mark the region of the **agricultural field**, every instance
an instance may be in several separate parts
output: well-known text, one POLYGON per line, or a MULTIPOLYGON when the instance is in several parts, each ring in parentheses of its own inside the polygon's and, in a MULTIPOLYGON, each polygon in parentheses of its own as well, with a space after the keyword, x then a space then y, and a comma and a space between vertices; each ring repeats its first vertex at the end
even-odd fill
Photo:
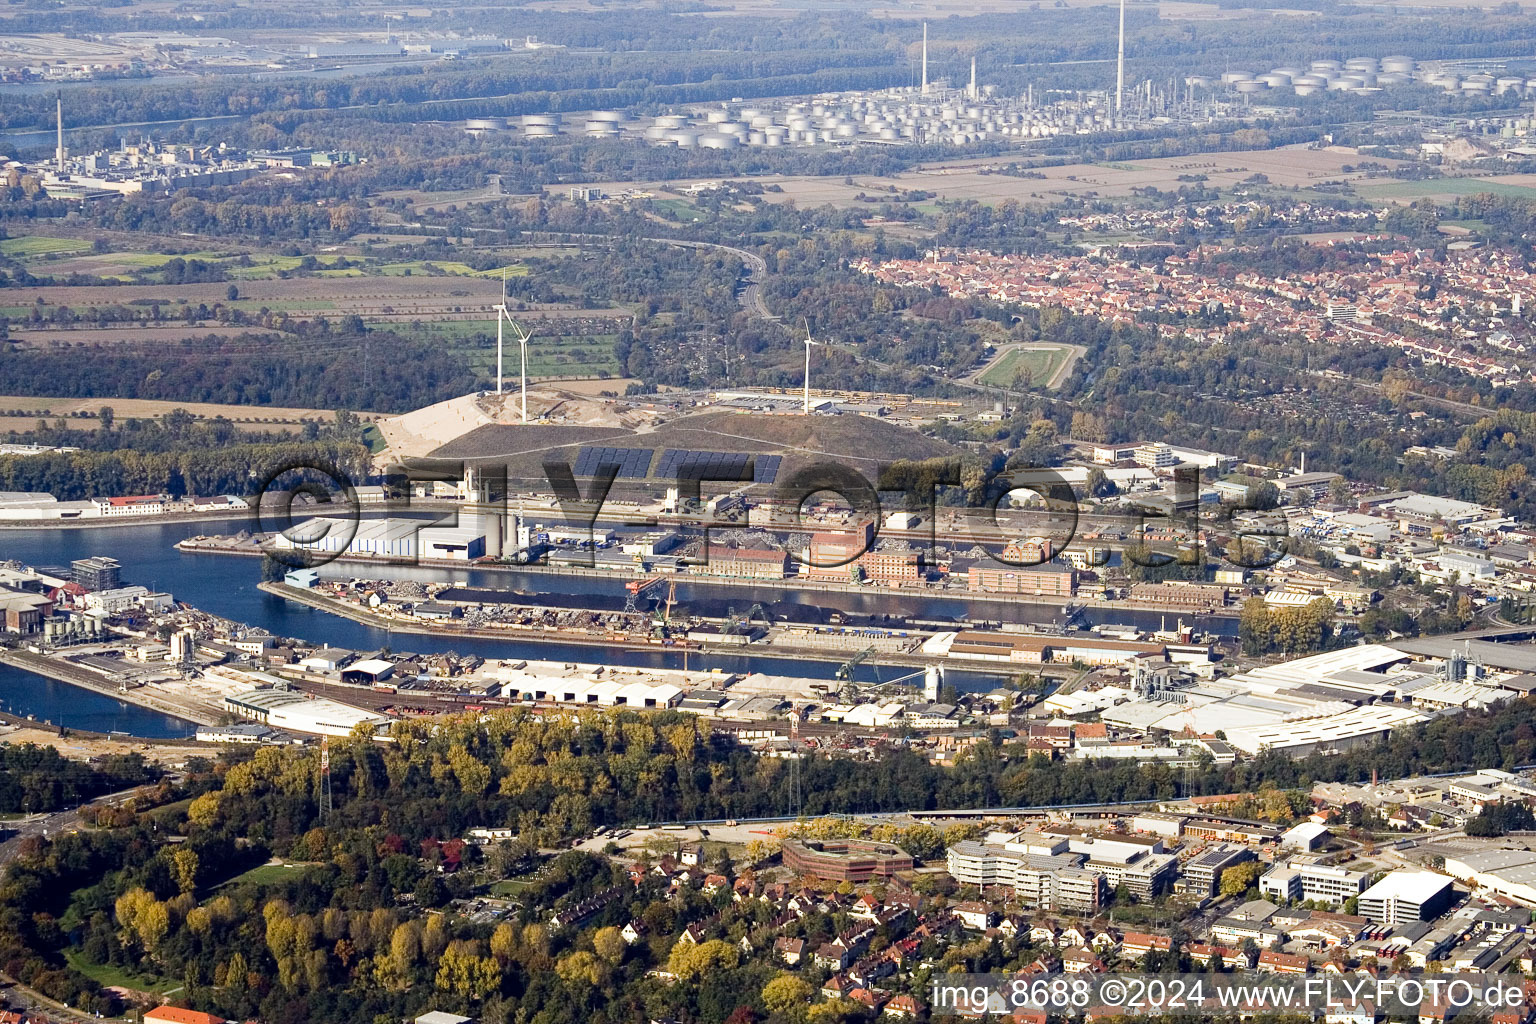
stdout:
POLYGON ((91 249, 91 243, 76 239, 41 236, 25 236, 0 240, 0 256, 16 259, 27 260, 76 253, 91 249))
MULTIPOLYGON (((30 429, 35 418, 62 419, 68 428, 93 429, 97 424, 97 417, 102 407, 111 407, 116 419, 141 418, 157 418, 180 408, 200 419, 223 416, 242 428, 256 430, 269 430, 300 427, 304 421, 331 422, 335 416, 335 410, 307 409, 263 406, 259 407, 208 403, 188 403, 152 400, 104 398, 58 398, 23 396, 0 396, 0 432, 30 429)), ((364 412, 356 414, 364 421, 376 420, 380 414, 364 412)))
POLYGON ((1031 387, 1056 387, 1081 353, 1074 345, 1022 344, 1005 349, 975 376, 977 383, 997 387, 1012 387, 1021 373, 1027 374, 1031 387))
POLYGON ((1511 174, 1488 177, 1452 177, 1415 181, 1377 180, 1356 184, 1355 189, 1362 198, 1374 200, 1389 200, 1406 203, 1425 198, 1443 202, 1462 196, 1486 193, 1529 200, 1536 199, 1536 174, 1511 174))

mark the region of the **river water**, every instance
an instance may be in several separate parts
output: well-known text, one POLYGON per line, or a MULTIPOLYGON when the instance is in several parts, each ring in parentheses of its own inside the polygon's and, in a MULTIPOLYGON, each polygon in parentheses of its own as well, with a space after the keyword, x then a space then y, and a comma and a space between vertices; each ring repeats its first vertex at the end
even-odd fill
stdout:
MULTIPOLYGON (((266 629, 274 634, 361 651, 383 648, 422 653, 456 651, 489 657, 565 661, 596 661, 631 666, 683 668, 682 652, 613 650, 574 644, 553 644, 392 633, 260 592, 260 561, 254 558, 178 552, 174 543, 199 534, 232 533, 251 525, 242 519, 79 529, 0 530, 0 557, 39 567, 65 568, 75 559, 95 555, 111 556, 123 563, 123 581, 173 593, 177 599, 216 615, 266 629)), ((192 727, 175 719, 21 671, 0 667, 0 710, 79 728, 103 731, 120 730, 147 737, 185 735, 192 727)), ((331 576, 376 575, 407 576, 538 595, 528 601, 602 610, 620 609, 624 600, 622 581, 526 572, 490 572, 475 569, 391 568, 331 565, 321 571, 331 576)), ((812 595, 815 600, 855 618, 888 614, 943 621, 972 613, 1016 618, 1020 610, 999 604, 980 610, 958 596, 893 596, 856 592, 812 595)), ((723 615, 727 603, 741 609, 759 601, 773 612, 813 622, 824 612, 770 588, 714 588, 678 581, 678 606, 695 613, 723 615)), ((687 667, 834 679, 842 658, 819 661, 796 658, 687 654, 687 667)), ((1001 677, 987 672, 950 671, 946 676, 961 690, 991 689, 1001 677)), ((887 680, 912 671, 865 662, 855 674, 863 682, 887 680)), ((1155 629, 1164 617, 1147 613, 1117 613, 1112 619, 1155 629)))

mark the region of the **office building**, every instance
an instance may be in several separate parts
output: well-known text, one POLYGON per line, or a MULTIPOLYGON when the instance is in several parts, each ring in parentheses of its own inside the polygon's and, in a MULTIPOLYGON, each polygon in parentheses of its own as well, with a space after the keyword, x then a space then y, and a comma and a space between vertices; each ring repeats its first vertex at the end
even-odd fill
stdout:
POLYGON ((1358 913, 1378 923, 1399 924, 1422 920, 1434 920, 1449 906, 1453 899, 1452 880, 1447 876, 1425 871, 1398 870, 1390 873, 1360 894, 1358 905, 1358 913))
POLYGON ((88 590, 94 591, 116 589, 121 586, 121 565, 116 559, 96 556, 73 561, 71 566, 73 581, 88 590))

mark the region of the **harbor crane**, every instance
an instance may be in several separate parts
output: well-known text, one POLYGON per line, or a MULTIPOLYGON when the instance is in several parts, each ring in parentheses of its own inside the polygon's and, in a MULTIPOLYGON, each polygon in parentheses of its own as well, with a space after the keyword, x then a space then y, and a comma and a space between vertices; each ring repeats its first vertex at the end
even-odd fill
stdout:
POLYGON ((869 646, 853 655, 839 667, 836 673, 836 678, 841 681, 851 681, 858 666, 876 652, 876 646, 869 646))

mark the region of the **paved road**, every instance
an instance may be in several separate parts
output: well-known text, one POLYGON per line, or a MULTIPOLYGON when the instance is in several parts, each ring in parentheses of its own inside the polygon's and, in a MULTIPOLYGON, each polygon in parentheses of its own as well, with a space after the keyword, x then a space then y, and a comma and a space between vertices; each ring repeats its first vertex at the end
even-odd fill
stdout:
POLYGON ((29 837, 54 836, 64 832, 77 830, 82 824, 81 812, 87 807, 116 805, 129 799, 143 787, 137 786, 130 789, 98 797, 80 807, 48 814, 39 814, 26 819, 7 823, 7 829, 14 829, 0 846, 0 867, 7 865, 19 855, 22 842, 29 837))

